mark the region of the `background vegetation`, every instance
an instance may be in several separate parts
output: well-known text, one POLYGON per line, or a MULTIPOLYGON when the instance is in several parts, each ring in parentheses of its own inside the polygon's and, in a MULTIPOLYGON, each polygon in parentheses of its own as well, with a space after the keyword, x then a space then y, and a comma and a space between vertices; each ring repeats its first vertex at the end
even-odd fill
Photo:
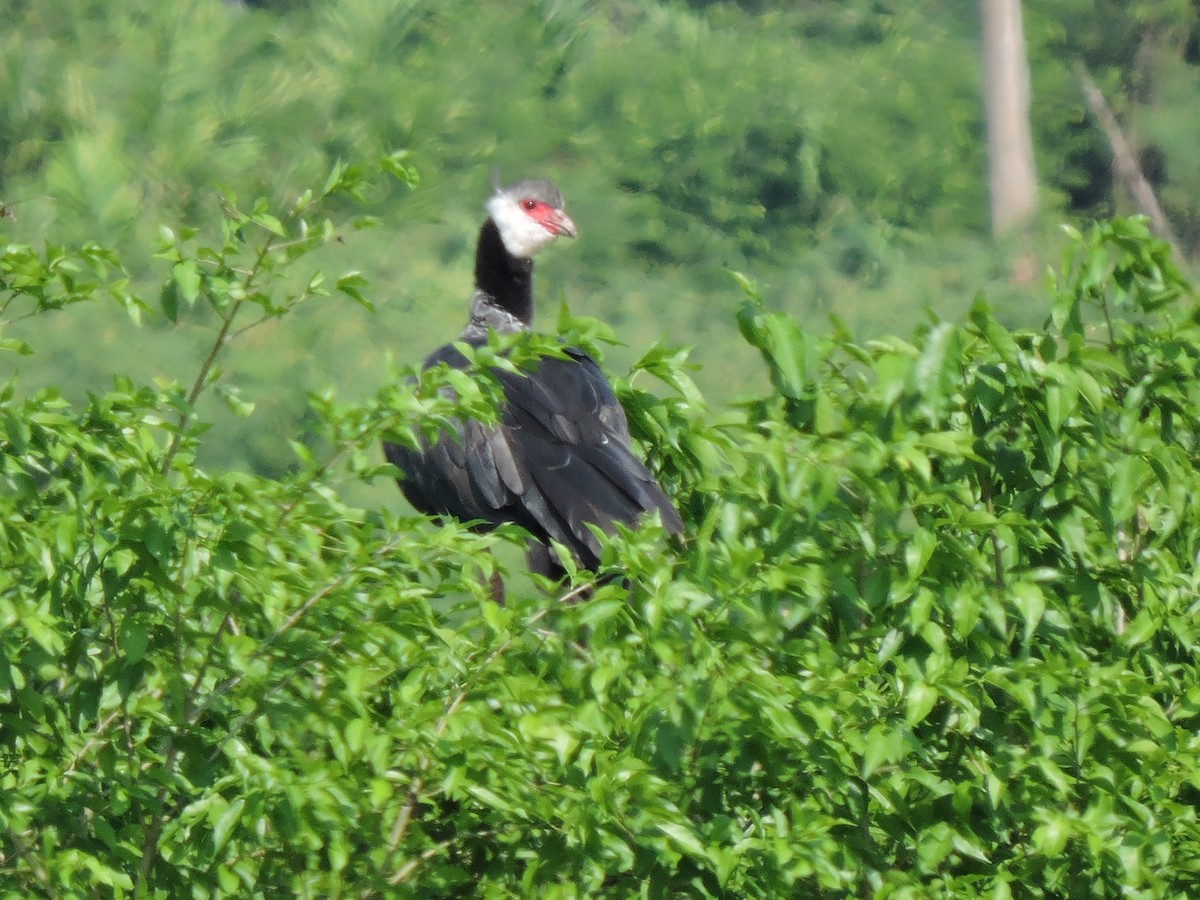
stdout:
MULTIPOLYGON (((214 463, 277 473, 288 461, 278 434, 295 434, 307 391, 336 383, 351 396, 366 396, 386 375, 388 357, 412 362, 460 328, 469 283, 470 251, 492 167, 511 177, 545 173, 560 180, 583 236, 542 262, 541 290, 547 309, 562 295, 577 312, 602 317, 635 346, 612 357, 627 366, 655 335, 696 347, 700 386, 721 401, 759 386, 748 354, 729 334, 734 302, 726 267, 754 273, 768 302, 823 332, 832 313, 858 336, 906 330, 928 309, 956 318, 983 289, 1009 324, 1035 324, 1044 313, 1036 276, 1061 245, 1057 223, 1128 211, 1112 183, 1107 146, 1086 115, 1071 67, 1086 62, 1150 158, 1159 190, 1187 247, 1197 245, 1197 15, 1184 1, 1026 3, 1046 225, 1029 248, 995 248, 988 237, 976 12, 969 4, 890 2, 725 3, 585 2, 435 4, 403 0, 340 0, 317 4, 276 0, 247 7, 212 0, 89 2, 8 0, 0 49, 0 199, 16 218, 3 220, 11 240, 72 245, 95 239, 122 255, 136 291, 155 291, 165 267, 149 255, 161 225, 215 226, 221 190, 287 205, 337 159, 370 159, 405 148, 422 173, 418 191, 387 184, 372 191, 364 209, 381 227, 351 235, 314 265, 363 272, 379 313, 309 309, 255 334, 257 349, 229 372, 266 417, 254 425, 221 420, 222 441, 204 451, 214 463), (1032 249, 1034 282, 1012 283, 1012 253, 1032 249)), ((100 310, 36 324, 51 362, 22 361, 22 384, 60 384, 73 397, 109 385, 114 369, 178 380, 199 361, 206 322, 189 316, 132 334, 122 317, 100 310)))
MULTIPOLYGON (((161 301, 165 315, 203 304, 214 319, 209 352, 190 387, 125 379, 73 406, 55 389, 0 397, 3 456, 0 531, 1 884, 11 896, 785 896, 1192 896, 1200 879, 1200 685, 1197 678, 1197 379, 1200 309, 1166 253, 1139 222, 1120 220, 1074 238, 1043 330, 1010 332, 977 300, 965 324, 933 323, 906 339, 811 338, 786 314, 766 311, 749 281, 737 319, 744 340, 761 355, 771 390, 719 416, 708 413, 673 351, 653 349, 630 374, 669 387, 663 399, 618 378, 634 431, 685 517, 688 539, 667 553, 657 525, 610 543, 603 562, 629 580, 511 589, 505 608, 490 601, 491 550, 513 540, 345 503, 343 484, 391 479, 377 458, 380 439, 405 440, 459 408, 438 393, 436 378, 388 383, 363 403, 310 398, 311 444, 291 442, 295 470, 280 479, 198 467, 198 449, 215 432, 196 412, 212 389, 249 412, 212 374, 263 317, 285 316, 321 284, 289 294, 287 270, 342 233, 316 217, 328 191, 354 190, 354 172, 336 170, 325 192, 286 215, 228 205, 221 241, 177 235, 163 252, 173 267, 161 301)), ((132 304, 113 255, 93 247, 46 256, 12 243, 0 258, 4 313, 42 315, 88 300, 132 304)), ((576 343, 603 332, 568 318, 560 327, 576 343)), ((473 415, 487 402, 483 388, 462 398, 473 415)), ((357 300, 356 277, 330 282, 357 300)))
MULTIPOLYGON (((93 4, 11 3, 0 42, 1 360, 18 373, 0 392, 0 885, 5 896, 553 896, 1190 897, 1200 881, 1200 686, 1197 675, 1197 297, 1166 248, 1133 219, 1064 229, 1050 223, 1119 211, 1103 148, 1080 111, 1070 66, 1084 60, 1144 142, 1177 230, 1194 247, 1188 110, 1195 104, 1195 9, 1177 2, 1027 6, 1048 223, 1034 246, 994 247, 986 240, 973 19, 939 3, 442 5, 414 2, 93 4), (608 326, 554 313, 554 298, 601 318, 633 347, 603 347, 641 449, 681 507, 688 537, 668 547, 653 524, 611 542, 605 564, 629 577, 577 603, 586 579, 537 586, 507 570, 520 536, 434 525, 401 509, 378 442, 408 439, 458 409, 406 366, 459 328, 487 168, 557 177, 584 236, 545 260, 541 283, 545 326, 587 346, 605 345, 608 326), (1044 284, 1011 281, 1013 253, 1053 263, 1044 284), (487 577, 498 566, 511 587, 505 608, 488 601, 487 577), (698 342, 693 370, 676 343, 698 342)), ((486 379, 459 402, 476 415, 487 409, 486 379)))

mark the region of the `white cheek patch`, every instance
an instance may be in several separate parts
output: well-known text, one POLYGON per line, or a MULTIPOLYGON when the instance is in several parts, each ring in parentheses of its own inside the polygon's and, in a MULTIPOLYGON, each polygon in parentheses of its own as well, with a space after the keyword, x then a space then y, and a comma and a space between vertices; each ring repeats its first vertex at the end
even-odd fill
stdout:
POLYGON ((520 258, 531 258, 539 251, 554 240, 555 236, 527 214, 509 197, 502 195, 494 195, 486 204, 487 211, 496 224, 506 249, 512 256, 520 258))

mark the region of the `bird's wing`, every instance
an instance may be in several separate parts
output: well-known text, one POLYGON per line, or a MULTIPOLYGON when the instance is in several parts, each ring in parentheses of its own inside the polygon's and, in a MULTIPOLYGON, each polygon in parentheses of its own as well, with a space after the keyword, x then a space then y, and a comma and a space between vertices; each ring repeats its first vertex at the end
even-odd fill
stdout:
MULTIPOLYGON (((566 360, 546 356, 528 373, 495 372, 505 397, 500 423, 489 427, 473 421, 462 422, 455 435, 444 435, 421 453, 392 445, 387 448, 388 457, 404 474, 401 484, 412 503, 423 511, 497 523, 514 520, 543 541, 553 539, 566 545, 585 566, 598 564, 600 545, 587 523, 612 533, 617 523, 633 524, 641 515, 658 510, 666 527, 675 532, 682 527, 676 510, 642 462, 631 451, 625 414, 597 364, 584 353, 571 349, 566 360)), ((426 362, 463 365, 466 361, 454 350, 441 349, 426 362)))

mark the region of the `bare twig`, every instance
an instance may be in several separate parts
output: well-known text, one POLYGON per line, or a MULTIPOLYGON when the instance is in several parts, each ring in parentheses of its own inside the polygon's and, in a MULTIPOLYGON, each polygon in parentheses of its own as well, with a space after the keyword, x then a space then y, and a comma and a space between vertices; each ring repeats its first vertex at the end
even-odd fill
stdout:
MULTIPOLYGON (((233 323, 246 298, 242 297, 232 302, 223 318, 221 327, 187 395, 185 409, 180 412, 177 427, 163 460, 160 471, 164 477, 169 474, 171 465, 181 446, 184 432, 192 414, 191 409, 206 385, 209 374, 221 351, 228 342, 233 323)), ((274 246, 274 237, 270 235, 260 248, 250 269, 244 277, 241 285, 247 293, 268 254, 274 246)))
MULTIPOLYGON (((447 850, 454 844, 456 839, 448 839, 428 848, 417 856, 411 859, 402 866, 388 879, 390 884, 399 884, 406 880, 418 867, 422 863, 447 850)), ((488 829, 474 834, 475 839, 490 837, 497 833, 495 829, 488 829)))
MULTIPOLYGON (((427 752, 418 763, 418 773, 410 785, 409 790, 389 834, 388 857, 395 854, 407 830, 424 786, 424 778, 432 764, 432 757, 427 752)), ((443 734, 453 713, 461 706, 474 683, 512 644, 512 638, 508 637, 497 646, 472 675, 467 685, 462 688, 456 696, 447 703, 441 716, 435 726, 434 736, 439 737, 443 734)), ((416 867, 411 860, 397 868, 389 880, 393 884, 403 880, 416 867)), ((535 624, 548 613, 551 607, 544 607, 532 615, 525 623, 527 627, 535 624)))
MULTIPOLYGON (((55 888, 47 870, 35 856, 29 852, 23 841, 21 836, 10 827, 6 827, 6 831, 8 838, 8 843, 19 857, 27 864, 32 872, 47 892, 46 896, 53 897, 61 896, 55 888)), ((0 859, 5 858, 0 853, 0 859)))
POLYGON ((559 598, 558 603, 563 604, 568 603, 577 598, 583 596, 596 587, 596 581, 587 581, 576 586, 559 598))
MULTIPOLYGON (((269 636, 251 654, 250 661, 256 660, 299 621, 302 617, 322 600, 339 587, 349 578, 350 573, 344 573, 310 596, 269 636)), ((196 708, 187 721, 193 725, 212 705, 215 701, 228 694, 245 679, 244 671, 220 683, 196 708)))
MULTIPOLYGON (((996 527, 994 526, 989 529, 988 535, 992 553, 992 560, 994 569, 995 587, 1002 589, 1005 583, 1005 572, 1003 560, 1003 546, 996 527)), ((992 484, 987 473, 981 471, 979 477, 980 496, 989 515, 996 518, 992 484)))
MULTIPOLYGON (((192 684, 185 699, 184 716, 190 721, 195 721, 192 717, 193 707, 195 700, 195 692, 201 684, 212 662, 216 648, 222 635, 232 625, 232 612, 226 612, 214 633, 209 640, 204 659, 192 680, 192 684)), ((180 671, 184 671, 181 665, 180 671)))
POLYGON ((124 712, 124 707, 113 711, 101 721, 97 725, 92 734, 85 743, 76 753, 64 770, 64 776, 72 773, 76 767, 96 745, 101 737, 113 723, 124 712))
POLYGON ((1132 146, 1121 129, 1102 92, 1083 64, 1076 64, 1075 73, 1089 109, 1106 135, 1114 155, 1115 175, 1125 187, 1141 212, 1149 217, 1156 233, 1169 244, 1176 255, 1183 260, 1179 242, 1149 182, 1145 177, 1132 146))
MULTIPOLYGON (((314 661, 330 654, 342 643, 346 636, 344 632, 331 638, 323 646, 320 655, 307 658, 288 672, 273 685, 257 697, 254 706, 230 722, 225 729, 226 733, 221 739, 214 742, 214 747, 206 761, 206 765, 211 765, 220 754, 226 742, 236 734, 242 725, 256 717, 268 700, 274 697, 288 682, 292 676, 314 661)), ((177 807, 181 809, 183 805, 182 801, 177 807)))

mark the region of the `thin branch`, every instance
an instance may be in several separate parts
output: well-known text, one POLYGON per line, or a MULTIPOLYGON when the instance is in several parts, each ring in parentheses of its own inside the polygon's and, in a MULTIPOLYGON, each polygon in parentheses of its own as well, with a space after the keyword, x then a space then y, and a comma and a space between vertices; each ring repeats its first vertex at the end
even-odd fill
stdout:
POLYGON ((1141 212, 1149 217, 1156 233, 1171 246, 1172 251, 1181 259, 1180 244, 1149 182, 1144 175, 1135 153, 1099 87, 1083 64, 1076 64, 1075 73, 1089 109, 1106 135, 1113 153, 1116 177, 1125 187, 1141 212))
MULTIPOLYGON (((156 811, 147 827, 141 850, 141 857, 136 878, 134 880, 134 894, 138 895, 140 886, 146 884, 157 854, 157 848, 167 817, 162 807, 168 791, 168 785, 164 779, 155 796, 154 807, 156 811)), ((164 769, 166 774, 174 776, 176 763, 179 755, 175 740, 175 734, 171 733, 167 738, 164 769)))
MULTIPOLYGON (((327 584, 307 599, 301 605, 292 615, 256 648, 249 661, 255 661, 319 602, 344 583, 349 577, 350 573, 346 573, 327 584)), ((188 719, 188 724, 194 724, 212 705, 217 700, 226 695, 243 681, 246 673, 243 671, 216 686, 196 708, 188 719)))
MULTIPOLYGON (((449 849, 458 838, 445 840, 426 849, 422 853, 408 861, 389 878, 389 883, 395 885, 403 882, 417 869, 420 864, 449 849)), ((479 839, 493 836, 498 833, 496 829, 486 829, 474 834, 474 838, 479 839)))
MULTIPOLYGON (((1004 588, 1004 569, 1002 556, 1003 550, 1001 541, 994 527, 989 533, 992 550, 994 568, 995 580, 997 588, 1004 588)), ((989 511, 995 513, 989 501, 989 511)))
MULTIPOLYGON (((563 604, 568 603, 580 596, 586 595, 590 591, 596 587, 597 581, 589 581, 579 584, 570 590, 558 599, 558 604, 563 604)), ((537 620, 531 619, 530 624, 537 620)), ((541 618, 540 614, 537 618, 541 618)))
POLYGON ((288 310, 284 310, 279 313, 273 314, 268 313, 257 319, 239 328, 228 337, 230 341, 237 339, 246 333, 270 321, 277 321, 288 310))
MULTIPOLYGON (((160 471, 164 478, 169 474, 171 465, 181 446, 184 431, 192 415, 190 411, 206 385, 209 374, 218 356, 230 338, 230 332, 235 318, 245 300, 244 297, 233 301, 224 317, 219 332, 199 370, 185 401, 185 409, 180 412, 177 428, 166 453, 160 471)), ((274 236, 269 236, 257 253, 253 264, 241 283, 243 289, 247 294, 267 255, 274 246, 274 236)))
MULTIPOLYGON (((989 529, 988 537, 991 547, 995 581, 995 586, 999 589, 1003 589, 1005 585, 1005 571, 1003 561, 1003 546, 995 526, 989 529)), ((986 510, 992 518, 996 519, 996 512, 992 485, 987 471, 979 471, 979 481, 980 497, 984 502, 986 510)))
MULTIPOLYGON (((348 580, 354 572, 345 572, 308 597, 276 630, 259 644, 250 656, 248 662, 256 661, 287 632, 296 625, 299 620, 322 600, 348 580)), ((226 695, 240 684, 245 678, 244 671, 219 684, 190 715, 186 723, 192 725, 199 720, 215 701, 226 695)), ((377 555, 387 555, 401 541, 401 536, 396 535, 377 550, 377 555)), ((226 621, 232 623, 231 619, 227 616, 226 621)))
MULTIPOLYGON (((50 307, 38 306, 28 312, 23 313, 6 320, 0 320, 0 330, 2 330, 10 325, 26 320, 50 311, 58 311, 63 307, 50 307)), ((13 295, 4 305, 0 310, 2 312, 7 309, 8 304, 18 295, 13 295)), ((79 299, 66 301, 62 306, 83 302, 79 299)))
MULTIPOLYGON (((135 884, 135 890, 146 881, 156 853, 157 844, 168 816, 176 807, 169 810, 162 808, 169 786, 164 782, 156 795, 155 805, 158 809, 148 825, 142 848, 142 858, 135 884)), ((256 659, 297 623, 307 612, 339 586, 347 581, 352 573, 347 572, 327 584, 323 588, 312 595, 295 611, 261 644, 257 647, 251 659, 256 659)), ((226 695, 245 678, 243 673, 231 678, 216 687, 192 712, 186 721, 188 725, 194 725, 217 699, 226 695)), ((170 775, 175 774, 175 766, 179 754, 176 744, 176 732, 167 738, 164 771, 170 775)), ((397 536, 379 551, 384 552, 398 541, 397 536)))
POLYGON ((92 734, 85 743, 76 753, 64 770, 64 775, 70 775, 90 751, 99 741, 101 737, 113 723, 117 719, 121 716, 123 709, 119 708, 113 711, 98 724, 92 734))
MULTIPOLYGON (((204 659, 192 680, 192 684, 185 699, 184 715, 186 720, 195 721, 192 716, 195 692, 202 683, 215 654, 216 648, 223 633, 232 625, 232 613, 227 611, 224 615, 218 627, 209 640, 204 659)), ((184 671, 181 665, 180 671, 184 671)))
POLYGON ((172 463, 181 446, 184 431, 191 417, 188 409, 193 405, 201 392, 218 355, 225 344, 229 330, 243 300, 237 300, 232 305, 223 321, 219 333, 202 365, 195 381, 186 398, 186 408, 179 415, 176 430, 163 460, 160 472, 163 477, 169 474, 172 463))
MULTIPOLYGON (((322 479, 336 463, 356 442, 352 439, 342 443, 313 471, 309 481, 322 479)), ((303 498, 311 491, 295 496, 281 507, 274 526, 278 529, 282 524, 295 510, 303 498)))
POLYGON ((1108 300, 1106 296, 1102 295, 1100 299, 1100 305, 1107 328, 1109 337, 1107 345, 1108 349, 1115 349, 1116 339, 1115 329, 1108 300))
MULTIPOLYGON (((344 632, 331 638, 323 644, 320 654, 308 657, 295 666, 269 688, 256 697, 254 705, 229 723, 225 729, 226 733, 221 739, 214 742, 214 747, 206 760, 206 767, 216 761, 226 742, 232 738, 244 724, 257 717, 268 700, 275 696, 291 679, 296 674, 302 671, 306 666, 331 655, 347 636, 344 632)), ((181 810, 187 800, 181 800, 177 805, 177 810, 181 810)))
MULTIPOLYGON (((389 835, 388 850, 389 857, 395 854, 407 830, 424 786, 424 777, 432 765, 432 757, 427 752, 418 763, 418 774, 413 780, 389 835)), ((434 737, 440 737, 447 727, 451 716, 461 705, 476 681, 511 645, 513 640, 511 636, 501 642, 475 671, 468 682, 446 706, 434 729, 434 737)), ((551 607, 547 606, 534 613, 526 622, 526 627, 534 625, 549 612, 551 607)), ((402 874, 410 865, 406 863, 395 871, 389 880, 395 884, 407 876, 402 874)), ((567 597, 580 589, 576 587, 567 597)))
MULTIPOLYGON (((286 685, 291 677, 306 665, 333 652, 347 636, 343 633, 336 636, 325 643, 320 656, 310 657, 295 667, 268 689, 256 697, 255 705, 230 722, 225 728, 226 734, 214 742, 214 748, 205 761, 205 766, 209 766, 218 758, 224 746, 244 724, 258 716, 264 704, 286 685)), ((180 796, 164 819, 169 820, 175 819, 193 798, 189 796, 180 796)), ((196 719, 189 719, 189 724, 195 724, 196 719)))
POLYGON ((54 897, 60 896, 59 892, 55 889, 48 872, 38 859, 32 855, 19 836, 10 826, 5 829, 11 846, 19 857, 23 860, 47 892, 47 896, 54 897))

